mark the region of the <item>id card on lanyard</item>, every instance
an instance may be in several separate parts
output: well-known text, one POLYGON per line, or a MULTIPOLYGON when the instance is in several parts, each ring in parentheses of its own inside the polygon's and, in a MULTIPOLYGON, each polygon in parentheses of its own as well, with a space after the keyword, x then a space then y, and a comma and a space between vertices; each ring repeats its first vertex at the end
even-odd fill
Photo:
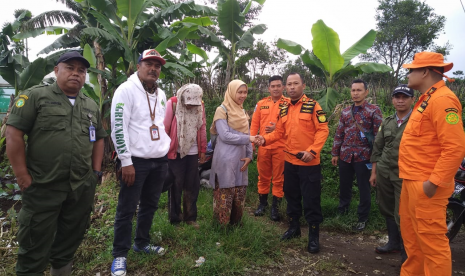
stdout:
POLYGON ((158 126, 155 125, 155 116, 157 101, 158 97, 156 95, 155 104, 153 110, 152 112, 152 110, 148 94, 148 92, 146 92, 147 100, 149 108, 151 118, 152 122, 152 126, 150 126, 149 131, 150 129, 151 140, 154 141, 159 140, 160 138, 159 130, 158 126))
POLYGON ((87 116, 88 117, 90 122, 89 131, 89 138, 90 142, 95 142, 96 140, 96 131, 94 126, 93 125, 91 118, 92 118, 92 114, 90 113, 88 113, 87 116))

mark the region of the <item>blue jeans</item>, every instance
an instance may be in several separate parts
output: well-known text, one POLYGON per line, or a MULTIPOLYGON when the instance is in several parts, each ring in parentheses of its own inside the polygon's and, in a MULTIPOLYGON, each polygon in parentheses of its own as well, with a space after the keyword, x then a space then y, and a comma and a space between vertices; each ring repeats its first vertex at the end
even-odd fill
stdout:
POLYGON ((139 203, 139 209, 137 219, 136 235, 134 241, 138 248, 142 248, 148 245, 150 241, 150 237, 149 232, 151 227, 154 214, 157 209, 164 182, 168 169, 168 163, 166 158, 151 159, 147 159, 132 157, 133 165, 135 169, 135 181, 133 186, 128 187, 122 179, 120 182, 120 189, 114 227, 114 238, 112 255, 116 258, 119 257, 126 257, 131 246, 132 226, 132 219, 139 203))

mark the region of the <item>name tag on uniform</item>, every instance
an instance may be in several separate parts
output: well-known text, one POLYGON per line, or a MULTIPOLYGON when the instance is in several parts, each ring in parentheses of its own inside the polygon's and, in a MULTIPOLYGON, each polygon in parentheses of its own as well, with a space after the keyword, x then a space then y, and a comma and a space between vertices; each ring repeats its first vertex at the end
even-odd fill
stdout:
POLYGON ((95 142, 96 140, 96 135, 95 128, 92 124, 89 128, 89 134, 90 142, 95 142))

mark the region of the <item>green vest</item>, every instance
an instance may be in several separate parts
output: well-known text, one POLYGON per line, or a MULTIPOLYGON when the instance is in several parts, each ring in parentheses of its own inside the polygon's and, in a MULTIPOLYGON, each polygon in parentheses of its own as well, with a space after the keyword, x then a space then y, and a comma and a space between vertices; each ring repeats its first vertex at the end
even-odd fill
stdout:
POLYGON ((41 85, 32 87, 17 97, 8 120, 7 124, 24 132, 27 136, 26 162, 28 170, 33 180, 32 184, 55 190, 66 191, 74 190, 85 182, 92 170, 92 152, 94 143, 90 141, 89 132, 91 121, 96 130, 96 140, 102 139, 107 135, 101 124, 100 114, 97 104, 91 99, 80 92, 77 96, 73 107, 68 98, 55 83, 49 86, 41 85))

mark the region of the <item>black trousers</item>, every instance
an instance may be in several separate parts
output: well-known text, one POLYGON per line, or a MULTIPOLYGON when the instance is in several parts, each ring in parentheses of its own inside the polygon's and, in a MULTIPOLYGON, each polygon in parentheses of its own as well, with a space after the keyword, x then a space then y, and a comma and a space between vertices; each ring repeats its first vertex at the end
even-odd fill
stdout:
POLYGON ((356 177, 360 195, 360 200, 357 212, 359 221, 365 221, 368 219, 371 206, 371 202, 370 187, 369 179, 371 175, 371 171, 365 165, 369 163, 369 160, 358 162, 354 162, 350 163, 340 160, 339 161, 340 191, 339 211, 344 212, 348 210, 349 208, 352 196, 352 189, 354 173, 356 177))
POLYGON ((321 209, 321 165, 309 166, 305 166, 295 165, 285 161, 284 176, 284 184, 283 188, 285 197, 287 201, 287 213, 290 218, 298 220, 302 214, 302 200, 303 202, 303 206, 304 216, 308 224, 320 224, 323 220, 321 209))
POLYGON ((112 254, 114 258, 121 257, 127 257, 129 251, 131 247, 132 228, 132 219, 139 203, 139 209, 137 217, 137 224, 134 242, 138 248, 142 248, 148 245, 150 241, 150 227, 151 229, 154 214, 158 208, 158 203, 168 169, 168 163, 166 158, 159 158, 145 159, 132 156, 132 160, 135 171, 135 180, 133 185, 128 187, 124 181, 120 179, 120 192, 118 198, 118 203, 115 217, 113 250, 112 254))
POLYGON ((168 192, 168 199, 169 219, 171 223, 177 223, 183 221, 196 221, 197 217, 197 207, 196 205, 199 193, 200 186, 200 182, 198 168, 198 155, 187 155, 181 159, 178 152, 176 159, 172 160, 169 160, 169 167, 174 177, 174 182, 168 192), (183 207, 181 211, 181 199, 183 207))

